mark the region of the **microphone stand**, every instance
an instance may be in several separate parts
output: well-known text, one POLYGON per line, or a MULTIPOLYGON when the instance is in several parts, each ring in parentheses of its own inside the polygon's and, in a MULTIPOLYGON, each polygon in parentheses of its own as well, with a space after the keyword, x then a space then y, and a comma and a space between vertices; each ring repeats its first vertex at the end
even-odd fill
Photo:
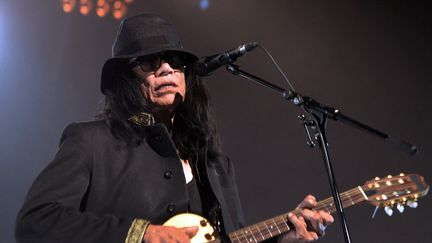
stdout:
POLYGON ((337 214, 341 225, 344 237, 346 243, 352 243, 348 226, 344 212, 330 158, 328 148, 328 142, 326 137, 325 128, 328 117, 336 121, 340 121, 351 126, 367 132, 381 138, 400 149, 412 155, 416 154, 418 150, 414 145, 404 141, 392 138, 388 135, 365 124, 359 122, 345 115, 341 114, 339 110, 320 103, 310 97, 301 95, 299 93, 284 89, 267 81, 260 78, 240 69, 239 66, 232 64, 228 64, 226 69, 234 75, 237 75, 250 80, 275 91, 282 95, 285 100, 292 101, 294 105, 302 107, 314 119, 307 119, 303 116, 299 116, 299 119, 302 120, 309 138, 308 145, 312 147, 315 145, 309 133, 309 129, 316 130, 314 139, 318 141, 319 148, 321 148, 327 174, 333 197, 337 214))

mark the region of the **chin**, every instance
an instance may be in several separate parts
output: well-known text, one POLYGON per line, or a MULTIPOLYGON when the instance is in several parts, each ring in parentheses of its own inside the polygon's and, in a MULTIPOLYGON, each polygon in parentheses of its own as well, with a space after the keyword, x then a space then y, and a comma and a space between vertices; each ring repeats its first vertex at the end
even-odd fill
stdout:
POLYGON ((157 107, 161 109, 168 110, 166 109, 173 110, 184 100, 182 96, 178 93, 174 94, 167 94, 157 98, 153 100, 153 104, 157 107))
POLYGON ((180 101, 172 100, 165 100, 163 101, 155 102, 154 105, 160 109, 165 110, 174 110, 180 103, 180 101))

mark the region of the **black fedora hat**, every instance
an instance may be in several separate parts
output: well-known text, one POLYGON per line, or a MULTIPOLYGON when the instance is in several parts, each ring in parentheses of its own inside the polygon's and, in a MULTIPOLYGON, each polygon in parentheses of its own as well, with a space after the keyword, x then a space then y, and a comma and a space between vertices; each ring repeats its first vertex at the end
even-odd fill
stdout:
POLYGON ((120 66, 124 64, 128 59, 135 57, 153 54, 165 51, 177 51, 189 58, 192 62, 198 59, 197 57, 184 49, 182 45, 178 34, 174 26, 165 18, 157 14, 149 13, 143 13, 138 15, 123 19, 120 24, 112 50, 112 57, 106 61, 102 69, 101 82, 101 91, 105 94, 107 90, 113 88, 113 83, 120 66))

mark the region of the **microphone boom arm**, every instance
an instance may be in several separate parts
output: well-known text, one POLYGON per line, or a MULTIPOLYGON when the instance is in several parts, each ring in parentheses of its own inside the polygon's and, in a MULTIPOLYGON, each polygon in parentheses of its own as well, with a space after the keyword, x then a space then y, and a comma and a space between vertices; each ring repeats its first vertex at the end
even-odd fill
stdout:
POLYGON ((369 133, 384 140, 384 141, 397 148, 411 155, 415 155, 418 151, 417 147, 408 142, 399 139, 393 138, 389 135, 379 130, 360 122, 341 113, 339 109, 322 104, 310 97, 301 95, 300 93, 284 89, 265 80, 240 69, 239 65, 229 64, 227 66, 227 70, 233 74, 250 80, 281 94, 282 98, 286 100, 291 100, 295 106, 300 106, 309 112, 321 113, 335 121, 339 121, 348 125, 369 133))

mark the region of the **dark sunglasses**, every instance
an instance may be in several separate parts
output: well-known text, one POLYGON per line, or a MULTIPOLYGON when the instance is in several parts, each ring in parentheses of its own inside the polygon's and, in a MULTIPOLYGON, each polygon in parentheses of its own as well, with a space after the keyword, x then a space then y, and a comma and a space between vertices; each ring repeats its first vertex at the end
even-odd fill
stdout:
POLYGON ((130 62, 133 67, 139 65, 143 72, 153 72, 159 69, 163 61, 169 64, 172 68, 177 70, 184 71, 190 63, 185 56, 180 53, 176 52, 172 52, 167 51, 167 52, 160 53, 138 57, 134 61, 130 62))

